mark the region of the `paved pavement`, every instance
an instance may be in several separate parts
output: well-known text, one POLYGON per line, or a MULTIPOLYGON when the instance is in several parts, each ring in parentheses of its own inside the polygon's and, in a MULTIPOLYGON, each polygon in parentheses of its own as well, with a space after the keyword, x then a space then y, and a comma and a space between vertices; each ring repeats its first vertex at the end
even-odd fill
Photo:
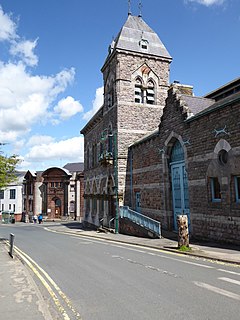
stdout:
POLYGON ((9 320, 45 320, 53 320, 49 312, 36 284, 34 282, 28 270, 16 256, 10 257, 8 252, 9 248, 4 241, 0 239, 0 319, 9 320))
MULTIPOLYGON (((28 270, 22 262, 15 256, 11 258, 8 252, 9 248, 4 241, 0 239, 0 309, 1 314, 0 318, 6 320, 19 320, 23 319, 28 320, 53 320, 47 308, 43 302, 43 299, 37 286, 34 282, 28 270)), ((178 252, 176 235, 169 233, 163 233, 164 238, 158 239, 149 239, 111 233, 106 233, 81 229, 81 225, 77 222, 65 223, 55 223, 45 222, 43 226, 58 232, 62 232, 95 238, 99 238, 107 240, 155 248, 158 249, 178 252)), ((240 266, 240 248, 231 246, 222 246, 212 243, 191 243, 191 251, 182 253, 201 257, 207 259, 219 260, 228 263, 233 263, 240 266)))

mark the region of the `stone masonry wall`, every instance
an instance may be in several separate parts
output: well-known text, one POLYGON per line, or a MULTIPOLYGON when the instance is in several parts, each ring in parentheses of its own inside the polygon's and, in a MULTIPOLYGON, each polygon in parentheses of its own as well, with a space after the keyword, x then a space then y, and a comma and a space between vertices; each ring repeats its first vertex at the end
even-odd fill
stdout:
POLYGON ((169 169, 169 160, 171 149, 176 139, 180 140, 185 151, 185 158, 188 177, 192 236, 203 239, 211 239, 219 241, 230 242, 239 244, 240 226, 240 203, 236 203, 233 177, 240 174, 240 134, 239 125, 236 120, 239 116, 239 105, 229 106, 215 111, 193 121, 186 121, 186 111, 182 106, 178 95, 170 91, 159 128, 159 135, 136 145, 132 148, 133 154, 133 167, 132 190, 128 172, 126 193, 133 192, 125 198, 134 206, 134 195, 135 191, 141 191, 141 211, 161 221, 164 228, 171 229, 173 220, 171 185, 171 179, 169 169), (210 177, 218 177, 221 186, 222 196, 221 202, 212 202, 210 187, 210 177), (218 151, 225 146, 230 146, 228 153, 228 162, 224 165, 218 161, 218 151), (215 130, 219 130, 226 127, 226 133, 216 134, 215 130), (184 141, 189 142, 184 145, 184 141))

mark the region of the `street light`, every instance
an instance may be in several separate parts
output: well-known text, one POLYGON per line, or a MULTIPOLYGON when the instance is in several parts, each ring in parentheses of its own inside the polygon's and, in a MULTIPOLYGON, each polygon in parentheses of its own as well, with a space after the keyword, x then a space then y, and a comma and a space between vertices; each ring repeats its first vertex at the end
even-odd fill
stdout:
POLYGON ((115 233, 118 234, 119 232, 119 213, 118 194, 118 159, 117 140, 117 135, 116 131, 113 135, 112 130, 106 129, 103 130, 101 134, 101 140, 104 141, 108 138, 110 138, 108 143, 111 144, 111 148, 109 145, 108 148, 108 153, 112 153, 113 154, 113 155, 114 175, 115 179, 115 186, 113 187, 115 195, 115 233), (112 138, 113 138, 114 153, 110 150, 112 147, 112 138))

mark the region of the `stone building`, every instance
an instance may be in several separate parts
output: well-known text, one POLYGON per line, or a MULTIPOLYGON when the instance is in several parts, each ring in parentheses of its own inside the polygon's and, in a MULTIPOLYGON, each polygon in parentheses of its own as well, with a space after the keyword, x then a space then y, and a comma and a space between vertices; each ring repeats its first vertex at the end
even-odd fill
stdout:
POLYGON ((52 220, 57 219, 66 219, 70 217, 75 220, 81 221, 83 216, 83 182, 84 178, 83 173, 83 163, 68 163, 63 168, 51 167, 44 171, 39 171, 35 173, 28 171, 25 176, 23 192, 24 210, 25 215, 32 221, 32 215, 42 213, 46 219, 52 220))
POLYGON ((104 104, 80 132, 84 134, 85 162, 84 176, 85 182, 85 189, 84 193, 85 203, 85 221, 98 226, 101 220, 106 224, 116 215, 116 209, 124 203, 126 173, 128 146, 138 139, 152 132, 159 124, 169 85, 169 66, 172 59, 158 36, 143 20, 140 16, 133 16, 129 14, 127 20, 116 38, 109 47, 109 52, 102 69, 104 84, 104 104))
POLYGON ((132 144, 129 150, 128 180, 126 184, 127 205, 161 222, 163 228, 170 230, 177 230, 177 215, 184 213, 188 215, 189 227, 192 236, 199 239, 209 239, 240 244, 240 130, 239 126, 240 106, 240 77, 204 97, 193 97, 191 86, 186 86, 179 84, 172 84, 169 90, 164 110, 159 127, 153 134, 132 144))
MULTIPOLYGON (((118 35, 109 48, 109 53, 102 68, 104 84, 104 104, 80 132, 84 135, 85 158, 84 193, 84 221, 97 226, 101 223, 107 226, 113 219, 118 226, 119 212, 123 213, 127 210, 133 214, 161 223, 162 228, 175 231, 177 227, 177 216, 184 213, 188 216, 189 228, 192 237, 203 239, 208 239, 239 244, 240 226, 240 129, 238 120, 240 115, 240 77, 203 97, 194 97, 192 86, 175 83, 169 85, 169 68, 172 59, 155 32, 139 17, 129 15, 118 35)), ((120 224, 125 228, 127 222, 132 228, 132 221, 121 219, 120 224)))

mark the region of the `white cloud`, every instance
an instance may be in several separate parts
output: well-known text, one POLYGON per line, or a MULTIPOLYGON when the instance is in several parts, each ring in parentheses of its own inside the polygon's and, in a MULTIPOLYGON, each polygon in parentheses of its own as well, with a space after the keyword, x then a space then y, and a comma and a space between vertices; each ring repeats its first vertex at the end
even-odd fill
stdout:
POLYGON ((51 137, 53 136, 41 135, 34 135, 30 137, 26 144, 27 147, 31 147, 36 145, 40 146, 41 145, 49 144, 54 142, 55 138, 51 137))
POLYGON ((185 0, 185 2, 195 2, 206 6, 217 5, 221 5, 227 0, 185 0))
POLYGON ((24 160, 28 162, 35 161, 41 161, 55 159, 55 160, 64 159, 68 159, 68 161, 83 161, 84 153, 84 138, 80 136, 81 137, 74 137, 70 139, 64 140, 57 142, 52 142, 43 144, 39 144, 32 147, 29 152, 25 155, 24 160))
POLYGON ((17 37, 16 32, 17 25, 11 20, 10 16, 4 13, 0 4, 0 41, 2 41, 14 39, 17 37))
POLYGON ((80 102, 75 100, 72 97, 68 96, 68 97, 63 99, 58 102, 57 106, 55 106, 54 111, 59 114, 60 118, 65 120, 75 115, 80 112, 83 112, 83 107, 80 102))
POLYGON ((20 62, 17 64, 0 62, 0 134, 0 140, 9 137, 12 141, 20 135, 24 134, 29 131, 34 124, 43 118, 46 120, 49 116, 51 105, 53 104, 59 93, 64 92, 68 85, 73 81, 75 74, 74 69, 64 70, 54 76, 33 76, 26 70, 26 66, 20 62))
POLYGON ((38 64, 38 58, 33 52, 37 44, 37 39, 34 41, 28 41, 30 40, 22 41, 17 43, 17 42, 12 43, 10 50, 10 53, 13 55, 19 55, 19 56, 26 64, 30 66, 34 66, 38 64))
POLYGON ((4 13, 0 5, 0 41, 9 42, 10 46, 9 53, 15 56, 15 62, 10 61, 0 61, 0 141, 13 142, 19 139, 31 130, 34 124, 39 123, 45 123, 52 120, 52 108, 59 94, 64 92, 70 84, 74 81, 75 73, 75 69, 65 69, 54 75, 49 76, 41 75, 33 75, 29 67, 37 66, 38 58, 33 52, 37 45, 37 39, 33 41, 23 40, 17 33, 17 26, 10 15, 4 13))
POLYGON ((103 104, 103 96, 104 88, 102 87, 96 89, 95 99, 92 102, 92 109, 84 114, 83 119, 88 120, 96 113, 103 104))

